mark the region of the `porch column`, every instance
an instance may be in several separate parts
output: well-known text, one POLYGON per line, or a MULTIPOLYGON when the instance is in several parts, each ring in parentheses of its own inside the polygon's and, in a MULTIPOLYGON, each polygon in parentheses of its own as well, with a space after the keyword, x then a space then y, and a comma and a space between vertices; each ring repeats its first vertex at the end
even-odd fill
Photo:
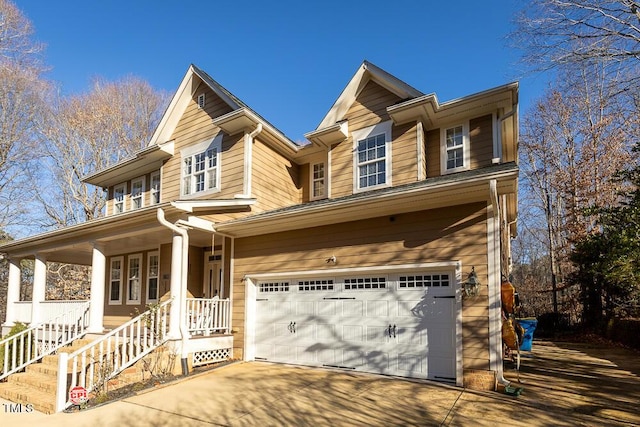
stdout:
POLYGON ((46 258, 40 254, 36 254, 35 258, 32 299, 32 308, 31 325, 33 326, 46 319, 41 319, 40 307, 40 303, 45 300, 46 281, 47 271, 46 258))
POLYGON ((102 333, 104 329, 103 325, 105 288, 106 264, 106 257, 104 253, 104 246, 98 243, 94 243, 92 255, 92 266, 90 296, 89 325, 87 332, 92 333, 102 333))
POLYGON ((15 310, 16 309, 15 305, 20 299, 20 288, 21 276, 20 259, 9 258, 9 270, 6 309, 6 318, 4 326, 10 327, 14 326, 17 320, 15 310))
POLYGON ((180 297, 182 274, 182 236, 174 232, 172 243, 171 269, 170 284, 170 293, 172 300, 170 309, 169 330, 169 336, 175 339, 180 338, 180 311, 180 297))

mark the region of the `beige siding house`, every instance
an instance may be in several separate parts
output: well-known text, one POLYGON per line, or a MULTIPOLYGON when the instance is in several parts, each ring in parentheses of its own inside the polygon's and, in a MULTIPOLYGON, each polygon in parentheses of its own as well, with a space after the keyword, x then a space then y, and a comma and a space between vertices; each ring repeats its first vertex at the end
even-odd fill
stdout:
POLYGON ((96 339, 130 320, 133 310, 144 312, 149 304, 167 303, 167 340, 173 342, 189 368, 213 352, 229 358, 272 361, 428 379, 477 388, 492 388, 502 377, 500 278, 510 273, 510 239, 514 236, 517 211, 518 83, 512 83, 443 103, 433 94, 424 94, 365 60, 343 90, 318 127, 307 134, 308 144, 298 145, 197 67, 190 66, 147 148, 84 181, 106 189, 109 198, 104 218, 0 245, 11 262, 5 331, 19 320, 35 326, 64 311, 63 304, 43 300, 46 262, 67 262, 92 266, 91 298, 87 303, 86 332, 96 339), (21 259, 35 259, 34 300, 18 301, 21 259), (221 322, 204 335, 195 325, 213 312, 221 322))

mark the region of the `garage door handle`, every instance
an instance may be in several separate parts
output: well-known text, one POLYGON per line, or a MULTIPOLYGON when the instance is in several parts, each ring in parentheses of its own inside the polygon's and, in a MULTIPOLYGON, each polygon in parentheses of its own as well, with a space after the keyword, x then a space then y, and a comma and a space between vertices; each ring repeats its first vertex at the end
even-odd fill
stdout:
POLYGON ((293 322, 292 327, 293 334, 294 333, 296 333, 296 322, 293 322))
POLYGON ((393 326, 393 336, 395 339, 396 335, 396 328, 397 330, 395 323, 393 326))

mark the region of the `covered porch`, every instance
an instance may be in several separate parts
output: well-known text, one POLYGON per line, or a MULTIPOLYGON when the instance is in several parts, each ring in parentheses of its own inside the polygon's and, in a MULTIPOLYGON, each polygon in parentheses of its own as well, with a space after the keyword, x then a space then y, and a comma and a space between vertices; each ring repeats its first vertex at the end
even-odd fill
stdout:
MULTIPOLYGON (((230 302, 231 290, 230 275, 231 239, 217 234, 211 222, 194 215, 182 206, 166 203, 133 211, 102 218, 29 238, 7 243, 0 247, 0 251, 8 254, 9 266, 6 319, 2 327, 3 336, 18 322, 32 326, 54 320, 70 322, 60 317, 88 304, 87 333, 100 334, 118 326, 150 307, 168 299, 172 301, 169 317, 169 336, 175 339, 182 337, 185 330, 191 335, 206 335, 214 332, 229 333, 231 326, 230 302), (91 267, 89 299, 85 301, 46 300, 48 262, 66 263, 91 267), (20 300, 20 291, 23 259, 33 260, 33 289, 30 301, 20 300)), ((227 212, 222 206, 214 210, 227 212)))

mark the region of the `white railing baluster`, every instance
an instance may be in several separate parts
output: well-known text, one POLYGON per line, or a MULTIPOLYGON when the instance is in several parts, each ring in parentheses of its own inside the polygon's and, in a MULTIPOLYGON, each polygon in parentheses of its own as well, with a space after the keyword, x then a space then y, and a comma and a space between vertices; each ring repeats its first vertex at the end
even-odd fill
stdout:
MULTIPOLYGON (((86 345, 68 356, 71 361, 74 373, 71 377, 75 378, 76 365, 80 359, 80 384, 90 391, 112 378, 120 372, 136 362, 163 343, 166 339, 166 320, 171 300, 161 304, 156 311, 149 310, 110 332, 100 339, 86 345), (89 369, 88 382, 86 373, 89 369), (91 355, 87 361, 87 353, 91 355), (162 316, 162 323, 158 320, 162 316)), ((57 411, 61 411, 72 404, 65 401, 63 407, 57 406, 57 411)), ((59 370, 58 375, 67 375, 67 368, 59 370)), ((67 391, 58 389, 59 400, 61 395, 67 391)), ((59 384, 64 383, 60 379, 59 384)))

